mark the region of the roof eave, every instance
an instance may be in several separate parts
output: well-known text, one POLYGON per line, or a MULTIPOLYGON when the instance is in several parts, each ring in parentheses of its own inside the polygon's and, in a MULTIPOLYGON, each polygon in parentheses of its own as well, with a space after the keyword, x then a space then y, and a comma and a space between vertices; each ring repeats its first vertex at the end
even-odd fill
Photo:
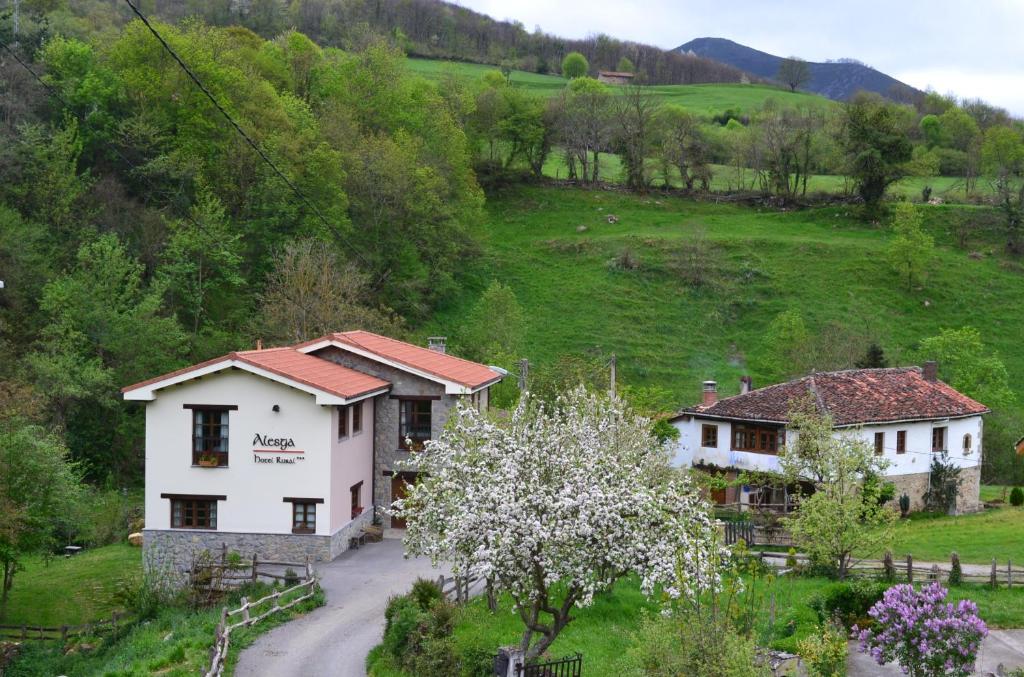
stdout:
POLYGON ((496 373, 493 379, 480 383, 466 383, 446 378, 428 371, 414 367, 405 363, 382 356, 376 352, 355 346, 350 343, 332 338, 326 338, 295 348, 300 352, 309 354, 328 347, 334 347, 415 375, 445 386, 445 394, 456 395, 462 395, 471 394, 502 380, 503 376, 496 373))
POLYGON ((317 405, 345 405, 390 391, 391 384, 381 387, 375 387, 357 394, 347 395, 314 386, 284 375, 276 371, 248 361, 236 355, 231 358, 218 361, 192 370, 179 373, 167 378, 147 383, 138 387, 130 386, 123 391, 123 398, 128 401, 155 401, 156 391, 193 380, 234 367, 314 396, 317 405))

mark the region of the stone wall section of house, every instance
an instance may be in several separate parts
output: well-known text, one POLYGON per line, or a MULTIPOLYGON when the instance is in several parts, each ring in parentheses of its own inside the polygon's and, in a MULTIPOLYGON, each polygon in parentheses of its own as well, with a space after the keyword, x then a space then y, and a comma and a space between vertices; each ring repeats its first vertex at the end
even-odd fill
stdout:
POLYGON ((981 479, 980 464, 972 467, 963 468, 960 473, 960 477, 961 481, 957 499, 957 512, 961 513, 978 512, 984 508, 980 500, 980 489, 981 479))
POLYGON ((919 473, 889 476, 885 477, 885 481, 892 482, 895 486, 895 493, 894 500, 898 502, 899 498, 905 493, 910 499, 910 512, 921 511, 924 507, 924 501, 923 497, 929 486, 929 472, 923 473, 919 473))
POLYGON ((329 558, 333 559, 349 549, 349 539, 358 535, 363 528, 372 525, 374 510, 364 510, 359 516, 330 536, 329 543, 329 558))
MULTIPOLYGON (((910 512, 922 511, 925 506, 923 498, 929 487, 930 472, 889 476, 884 479, 895 484, 895 500, 905 493, 910 499, 910 512)), ((980 466, 964 467, 960 473, 961 480, 956 503, 956 513, 962 513, 976 512, 981 509, 980 497, 980 466)))
POLYGON ((431 396, 440 398, 432 401, 431 416, 431 438, 437 438, 447 423, 451 409, 458 403, 460 396, 445 394, 445 387, 438 383, 381 363, 336 348, 332 347, 315 352, 317 356, 388 381, 392 384, 391 392, 375 397, 375 418, 374 439, 375 457, 373 498, 375 510, 382 521, 384 527, 390 527, 390 518, 385 511, 392 503, 391 482, 393 473, 414 470, 414 467, 399 467, 412 459, 413 454, 399 448, 399 397, 403 395, 414 396, 431 396))
POLYGON ((311 562, 330 561, 349 548, 349 539, 372 521, 372 511, 365 512, 331 536, 323 536, 307 534, 271 534, 186 530, 166 530, 146 529, 143 533, 143 563, 147 571, 155 571, 169 576, 174 580, 181 581, 196 557, 205 551, 215 558, 219 558, 225 544, 229 552, 238 552, 244 560, 250 560, 254 552, 260 560, 302 563, 308 556, 311 562))

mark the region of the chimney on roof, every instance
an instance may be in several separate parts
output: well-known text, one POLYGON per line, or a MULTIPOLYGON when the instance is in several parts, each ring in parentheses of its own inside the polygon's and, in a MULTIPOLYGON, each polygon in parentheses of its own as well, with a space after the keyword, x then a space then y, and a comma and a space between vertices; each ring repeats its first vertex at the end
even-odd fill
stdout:
POLYGON ((428 337, 428 349, 444 354, 446 353, 446 337, 440 336, 436 336, 432 337, 428 337))
POLYGON ((262 339, 257 339, 256 344, 256 350, 258 351, 263 349, 262 339))
POLYGON ((933 382, 937 380, 938 365, 936 361, 926 361, 923 365, 922 372, 923 378, 927 381, 933 382))
POLYGON ((749 392, 753 390, 752 379, 749 375, 745 375, 740 377, 740 394, 744 394, 749 392))
POLYGON ((717 382, 713 380, 707 380, 703 382, 703 400, 702 402, 703 406, 710 406, 716 403, 718 398, 717 391, 717 382))

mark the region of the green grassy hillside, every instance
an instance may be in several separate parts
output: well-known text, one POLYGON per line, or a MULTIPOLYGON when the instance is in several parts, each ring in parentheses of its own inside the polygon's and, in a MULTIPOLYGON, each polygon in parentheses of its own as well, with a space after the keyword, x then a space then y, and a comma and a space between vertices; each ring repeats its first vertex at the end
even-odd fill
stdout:
POLYGON ((513 287, 529 318, 527 357, 536 362, 595 349, 617 354, 624 381, 668 387, 679 404, 694 402, 702 379, 717 378, 726 393, 738 391, 738 376, 749 372, 763 385, 767 374, 762 346, 763 333, 777 313, 792 308, 800 310, 813 333, 835 322, 877 337, 892 360, 909 360, 914 344, 944 327, 975 326, 1004 359, 1012 374, 1024 369, 1024 353, 1019 346, 1024 318, 1013 310, 1024 293, 1024 278, 1019 265, 999 259, 997 243, 972 240, 967 247, 985 252, 979 260, 954 247, 948 226, 958 219, 980 223, 986 215, 978 208, 929 207, 926 216, 940 243, 937 262, 924 290, 907 291, 886 263, 887 231, 857 221, 841 207, 785 212, 659 196, 635 196, 611 191, 533 187, 515 190, 489 199, 486 221, 477 228, 484 252, 469 271, 473 283, 463 296, 442 309, 427 331, 457 336, 459 321, 491 279, 502 280, 513 287), (614 262, 628 250, 637 266, 625 270, 614 262), (617 224, 607 223, 609 213, 620 218, 617 224))
MULTIPOLYGON (((835 106, 834 102, 817 95, 799 92, 795 93, 776 87, 764 85, 722 84, 698 84, 694 85, 665 85, 648 87, 649 91, 667 103, 677 104, 692 110, 696 113, 710 115, 729 109, 749 113, 762 107, 765 100, 772 97, 785 106, 809 105, 816 106, 835 106)), ((425 77, 436 78, 449 74, 468 79, 478 79, 488 72, 496 70, 494 66, 477 64, 409 58, 407 63, 410 70, 425 77)), ((544 95, 553 95, 563 89, 567 81, 560 76, 539 74, 521 71, 513 71, 510 77, 513 84, 544 95)))

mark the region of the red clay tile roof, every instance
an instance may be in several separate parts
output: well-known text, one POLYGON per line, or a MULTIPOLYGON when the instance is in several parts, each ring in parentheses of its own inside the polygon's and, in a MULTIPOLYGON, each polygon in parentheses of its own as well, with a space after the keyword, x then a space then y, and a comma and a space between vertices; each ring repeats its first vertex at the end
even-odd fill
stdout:
POLYGON ((345 399, 356 397, 389 387, 389 382, 326 360, 302 353, 290 347, 267 349, 235 352, 122 388, 122 392, 126 392, 227 360, 236 360, 345 399))
POLYGON ((476 388, 501 379, 500 374, 481 364, 401 341, 365 331, 351 331, 334 333, 306 344, 311 345, 327 339, 362 350, 384 359, 409 367, 470 388, 476 388))
POLYGON ((787 423, 790 406, 793 401, 810 393, 815 396, 819 409, 831 415, 836 426, 844 426, 878 422, 959 417, 988 413, 988 408, 940 381, 927 381, 918 367, 863 369, 818 373, 791 381, 759 388, 746 393, 722 399, 710 406, 699 405, 682 410, 679 415, 704 415, 726 418, 787 423))

